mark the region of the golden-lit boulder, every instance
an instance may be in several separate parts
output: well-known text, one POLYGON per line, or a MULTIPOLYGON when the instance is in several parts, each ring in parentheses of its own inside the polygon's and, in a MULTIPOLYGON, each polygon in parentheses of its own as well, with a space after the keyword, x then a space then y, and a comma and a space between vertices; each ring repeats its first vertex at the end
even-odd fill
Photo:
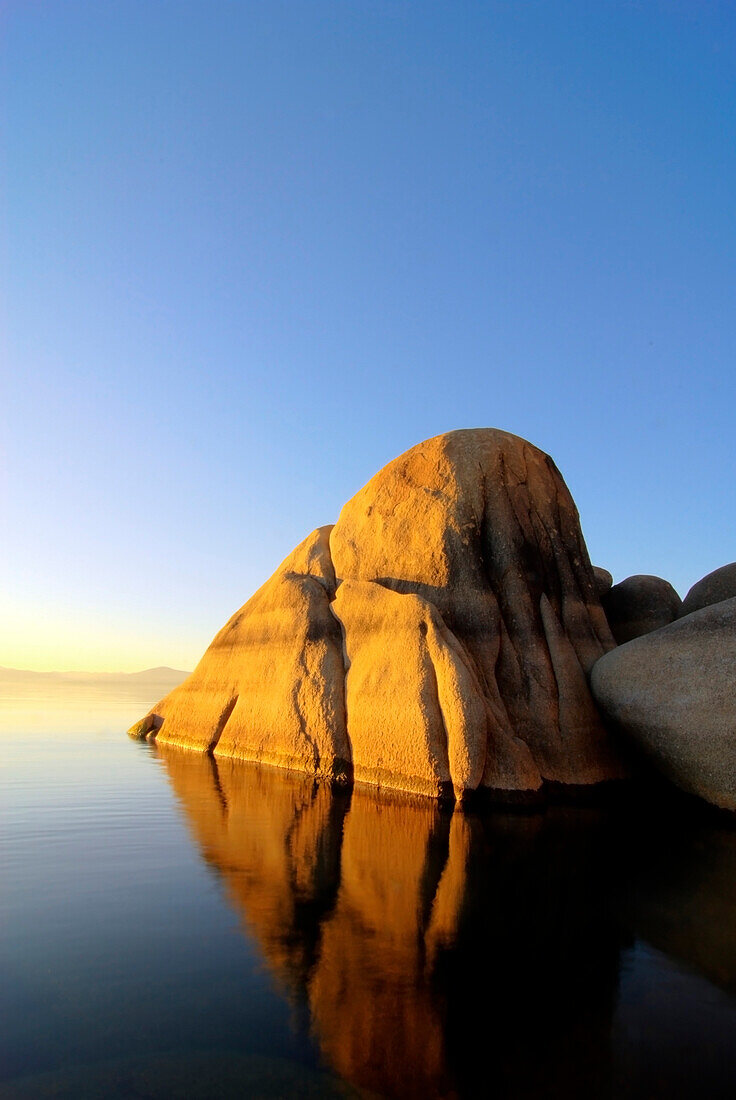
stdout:
POLYGON ((350 753, 345 726, 341 630, 329 607, 335 584, 328 551, 328 527, 315 530, 282 564, 276 572, 232 618, 217 635, 191 676, 152 710, 161 726, 154 732, 158 741, 206 752, 216 750, 219 755, 260 761, 321 776, 346 777, 350 753))
POLYGON ((623 775, 623 769, 591 699, 586 677, 592 665, 614 645, 601 605, 575 505, 552 459, 524 440, 493 428, 451 432, 416 446, 386 466, 343 509, 334 528, 321 527, 305 540, 219 633, 190 677, 156 706, 131 733, 214 754, 271 764, 346 781, 353 779, 424 794, 461 796, 480 787, 513 797, 537 791, 545 781, 587 785, 623 775))

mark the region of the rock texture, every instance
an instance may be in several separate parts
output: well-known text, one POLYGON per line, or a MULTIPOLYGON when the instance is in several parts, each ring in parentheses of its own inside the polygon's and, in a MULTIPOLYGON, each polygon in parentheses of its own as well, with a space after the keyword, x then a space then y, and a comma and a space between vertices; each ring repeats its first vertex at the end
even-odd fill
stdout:
POLYGON ((731 598, 736 596, 736 562, 716 569, 696 583, 688 592, 682 604, 680 615, 684 616, 708 606, 731 598))
POLYGON ((597 662, 591 674, 592 691, 601 710, 636 741, 663 773, 684 790, 725 809, 736 810, 736 597, 701 609, 661 629, 619 647, 597 662))
POLYGON ((347 738, 344 702, 342 643, 340 628, 329 607, 335 586, 328 545, 330 527, 317 529, 284 561, 276 572, 218 633, 197 668, 179 688, 169 694, 152 712, 160 724, 156 734, 157 741, 298 770, 325 777, 346 777, 351 753, 347 738))
POLYGON ((669 624, 679 616, 681 607, 680 597, 670 583, 660 577, 649 575, 634 575, 614 586, 602 595, 601 600, 610 628, 617 643, 622 644, 669 624))
POLYGON ((373 582, 344 580, 337 591, 333 610, 344 628, 346 653, 346 701, 354 778, 392 787, 406 787, 427 794, 475 789, 481 781, 486 753, 486 717, 483 696, 471 662, 432 604, 414 595, 400 595, 373 582), (376 731, 387 731, 377 742, 376 731))
POLYGON ((585 675, 614 643, 602 610, 574 503, 552 459, 522 439, 491 428, 451 432, 416 446, 381 470, 343 509, 334 528, 322 527, 309 536, 219 633, 192 675, 130 732, 214 754, 268 763, 337 779, 355 779, 425 794, 462 796, 478 787, 527 796, 546 781, 586 785, 622 775, 622 766, 592 702, 585 675))

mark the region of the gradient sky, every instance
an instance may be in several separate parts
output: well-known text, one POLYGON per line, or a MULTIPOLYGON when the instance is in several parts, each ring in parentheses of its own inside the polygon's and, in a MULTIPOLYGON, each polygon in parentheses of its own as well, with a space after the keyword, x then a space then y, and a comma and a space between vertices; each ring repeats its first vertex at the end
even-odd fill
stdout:
POLYGON ((20 0, 2 3, 3 319, 0 510, 0 666, 131 670, 161 664, 191 668, 217 629, 313 527, 335 520, 342 504, 385 462, 422 439, 458 427, 493 425, 521 434, 553 455, 577 502, 592 559, 621 578, 640 571, 663 575, 682 593, 703 574, 736 557, 736 310, 736 7, 731 0, 428 2, 170 0, 20 0))

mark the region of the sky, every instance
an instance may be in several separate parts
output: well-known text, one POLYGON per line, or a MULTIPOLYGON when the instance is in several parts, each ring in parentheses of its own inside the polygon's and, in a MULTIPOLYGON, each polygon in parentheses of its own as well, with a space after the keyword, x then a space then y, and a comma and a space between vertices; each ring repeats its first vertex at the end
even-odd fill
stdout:
POLYGON ((517 433, 552 454, 576 500, 591 558, 621 579, 636 572, 663 575, 683 594, 699 577, 736 557, 736 309, 736 8, 731 0, 511 0, 505 1, 321 0, 6 0, 0 4, 2 179, 0 206, 0 665, 36 669, 134 670, 157 665, 192 668, 216 631, 313 527, 335 521, 342 505, 386 462, 421 440, 458 427, 493 426, 517 433))

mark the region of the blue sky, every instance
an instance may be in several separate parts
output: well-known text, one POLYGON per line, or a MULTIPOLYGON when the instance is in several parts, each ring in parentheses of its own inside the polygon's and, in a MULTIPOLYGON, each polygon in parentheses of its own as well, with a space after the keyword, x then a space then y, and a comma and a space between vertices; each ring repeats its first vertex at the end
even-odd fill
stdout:
POLYGON ((516 432, 552 453, 577 502, 591 557, 621 579, 634 572, 657 572, 683 592, 704 573, 736 557, 735 457, 736 9, 731 2, 562 2, 160 1, 18 0, 2 4, 3 340, 0 501, 3 518, 0 664, 34 668, 137 669, 155 664, 191 667, 218 628, 314 526, 335 520, 342 504, 385 462, 422 439, 453 428, 488 424, 516 432))

